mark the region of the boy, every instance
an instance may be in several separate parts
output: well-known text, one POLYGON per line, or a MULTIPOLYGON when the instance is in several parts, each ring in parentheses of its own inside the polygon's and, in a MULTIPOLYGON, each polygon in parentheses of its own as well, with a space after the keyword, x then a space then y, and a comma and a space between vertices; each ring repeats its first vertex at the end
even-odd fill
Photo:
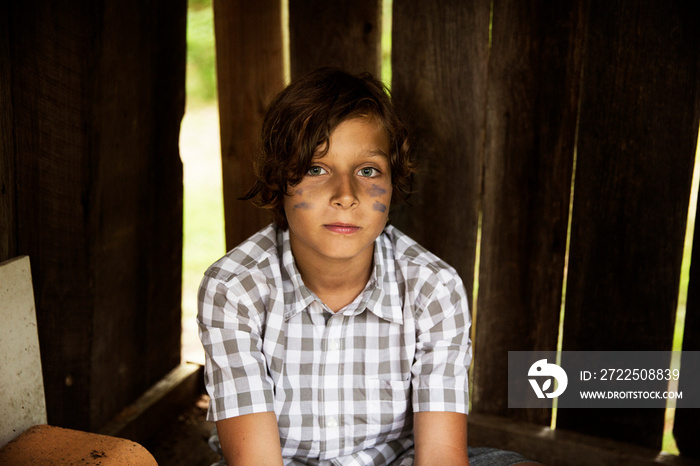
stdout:
POLYGON ((470 321, 465 290, 456 271, 387 223, 391 202, 408 196, 413 168, 409 160, 406 131, 381 83, 367 74, 356 77, 335 69, 320 69, 292 83, 271 103, 262 126, 263 147, 255 168, 259 180, 245 198, 259 197, 258 204, 271 211, 274 222, 228 253, 208 269, 200 287, 198 321, 206 358, 206 384, 211 399, 208 418, 215 421, 225 460, 229 464, 348 464, 359 465, 414 464, 469 465, 467 453, 468 368, 471 360, 470 321))

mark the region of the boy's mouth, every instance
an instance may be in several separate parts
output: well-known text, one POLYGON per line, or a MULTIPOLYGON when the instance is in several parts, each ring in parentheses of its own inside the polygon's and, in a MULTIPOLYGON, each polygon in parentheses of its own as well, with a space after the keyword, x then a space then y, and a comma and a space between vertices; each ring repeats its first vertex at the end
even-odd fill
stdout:
POLYGON ((351 224, 347 224, 338 222, 336 223, 322 225, 328 230, 336 233, 345 234, 351 234, 358 231, 362 228, 351 224))

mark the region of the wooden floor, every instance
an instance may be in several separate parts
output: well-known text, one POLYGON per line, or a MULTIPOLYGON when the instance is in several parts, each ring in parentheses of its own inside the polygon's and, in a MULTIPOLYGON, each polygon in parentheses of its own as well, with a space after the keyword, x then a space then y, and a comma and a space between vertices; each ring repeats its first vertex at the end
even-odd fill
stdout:
MULTIPOLYGON (((548 431, 544 427, 509 421, 497 417, 474 413, 470 417, 470 438, 475 446, 487 446, 517 451, 530 458, 537 459, 551 465, 628 465, 651 466, 665 465, 687 466, 700 464, 697 460, 669 455, 659 455, 652 450, 634 446, 626 446, 617 442, 559 431, 548 431)), ((141 443, 154 457, 160 466, 208 466, 220 459, 209 447, 208 439, 214 424, 205 420, 208 399, 207 395, 201 395, 174 420, 147 441, 141 443)))
POLYGON ((207 441, 214 424, 205 420, 208 398, 204 395, 178 416, 177 420, 161 431, 155 434, 153 438, 143 444, 155 458, 160 466, 208 466, 217 461, 218 457, 210 448, 207 441))

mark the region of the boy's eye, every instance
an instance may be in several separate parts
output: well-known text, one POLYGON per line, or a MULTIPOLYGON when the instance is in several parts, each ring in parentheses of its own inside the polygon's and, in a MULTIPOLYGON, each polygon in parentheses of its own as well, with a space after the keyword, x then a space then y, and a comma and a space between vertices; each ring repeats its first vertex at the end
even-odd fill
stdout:
POLYGON ((308 170, 307 174, 312 176, 316 176, 321 175, 326 173, 325 169, 321 167, 317 166, 313 166, 308 170))
POLYGON ((363 177, 371 177, 375 176, 379 174, 379 172, 376 168, 370 167, 366 167, 359 170, 358 175, 362 176, 363 177))

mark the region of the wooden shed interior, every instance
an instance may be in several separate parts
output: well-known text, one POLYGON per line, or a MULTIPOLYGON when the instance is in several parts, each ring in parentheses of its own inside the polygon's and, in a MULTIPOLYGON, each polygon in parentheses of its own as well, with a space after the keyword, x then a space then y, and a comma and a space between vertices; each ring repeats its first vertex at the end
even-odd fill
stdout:
MULTIPOLYGON (((547 464, 692 464, 700 458, 696 409, 676 409, 674 435, 681 457, 660 454, 664 422, 664 410, 558 409, 554 429, 551 409, 510 409, 507 404, 507 351, 606 350, 671 351, 700 115, 700 19, 692 2, 643 0, 477 0, 393 1, 391 91, 412 133, 412 151, 421 168, 410 204, 392 214, 393 223, 456 268, 472 294, 474 356, 469 443, 513 449, 547 464)), ((177 141, 185 106, 186 0, 33 0, 9 3, 0 10, 0 262, 23 254, 30 256, 49 423, 96 432, 180 365, 182 229, 182 170, 177 141)), ((219 104, 227 246, 231 248, 269 222, 264 212, 237 200, 252 183, 251 156, 257 149, 260 124, 267 104, 285 84, 286 59, 292 79, 324 64, 379 74, 382 0, 258 0, 214 0, 219 104), (282 20, 288 21, 288 51, 282 20)), ((696 247, 691 261, 682 350, 700 352, 700 253, 696 247)))

